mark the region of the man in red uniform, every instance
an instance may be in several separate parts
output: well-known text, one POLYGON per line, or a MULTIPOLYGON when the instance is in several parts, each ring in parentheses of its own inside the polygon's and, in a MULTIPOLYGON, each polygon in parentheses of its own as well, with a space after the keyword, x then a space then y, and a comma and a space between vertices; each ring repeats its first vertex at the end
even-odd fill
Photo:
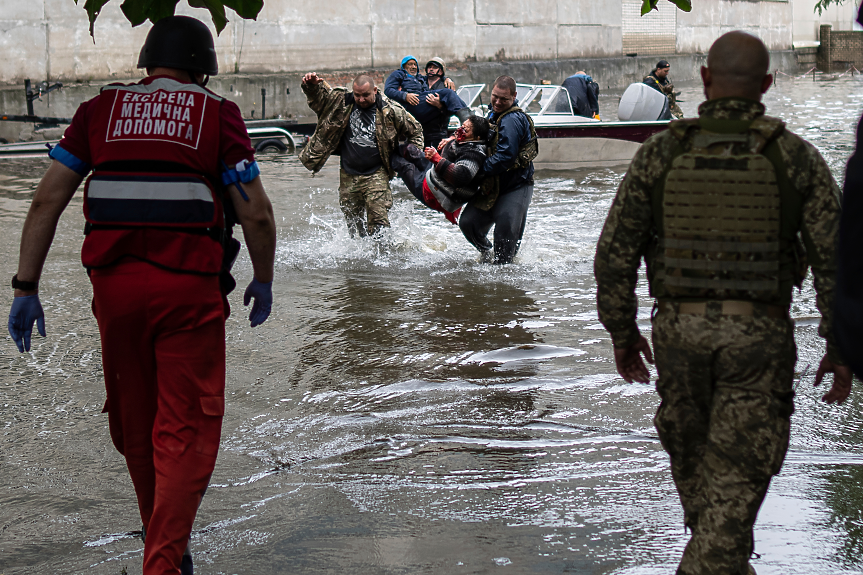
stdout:
POLYGON ((233 218, 241 224, 255 274, 245 293, 244 304, 255 300, 250 316, 252 328, 266 321, 271 308, 275 239, 275 225, 271 205, 262 186, 249 138, 237 106, 204 88, 208 76, 218 73, 212 36, 205 25, 192 18, 176 16, 162 19, 151 28, 137 66, 147 69, 148 77, 136 84, 106 86, 97 97, 81 105, 63 139, 49 154, 54 160, 37 188, 23 230, 9 330, 20 351, 29 350, 33 322, 45 337, 44 318, 38 296, 38 282, 59 218, 84 177, 93 170, 85 187, 84 213, 87 221, 81 257, 93 284, 93 309, 101 333, 110 433, 117 450, 124 455, 136 492, 145 535, 144 574, 192 573, 191 556, 186 552, 192 524, 215 465, 224 410, 226 293, 234 287, 228 271, 240 245, 229 236, 233 218))

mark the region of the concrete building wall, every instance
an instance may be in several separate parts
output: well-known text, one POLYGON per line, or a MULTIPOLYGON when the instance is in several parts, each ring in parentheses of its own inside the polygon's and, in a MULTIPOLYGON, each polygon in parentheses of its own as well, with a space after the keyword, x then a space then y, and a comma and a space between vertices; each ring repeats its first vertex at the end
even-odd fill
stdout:
POLYGON ((678 12, 677 52, 682 53, 706 53, 713 42, 717 37, 731 30, 745 30, 761 38, 770 50, 782 50, 791 48, 792 40, 792 6, 788 1, 758 1, 698 0, 690 13, 678 12))
MULTIPOLYGON (((408 52, 422 59, 437 55, 451 62, 472 62, 623 57, 624 17, 629 0, 266 0, 258 21, 244 21, 229 11, 230 23, 216 40, 221 73, 271 74, 315 70, 348 70, 395 67, 408 52)), ((75 81, 136 78, 142 74, 134 67, 149 24, 132 29, 120 11, 120 0, 111 0, 103 9, 95 25, 95 44, 89 35, 86 12, 72 0, 0 0, 0 43, 5 57, 0 62, 0 83, 19 84, 23 79, 75 81)), ((673 41, 666 44, 670 53, 703 53, 721 32, 736 28, 748 29, 762 37, 773 51, 791 48, 792 10, 788 0, 699 0, 690 14, 675 12, 671 4, 662 0, 660 15, 651 14, 648 19, 661 19, 664 27, 656 33, 667 35, 668 18, 676 19, 672 26, 673 41)), ((181 1, 177 11, 209 21, 209 13, 181 1)))
POLYGON ((860 0, 846 0, 844 4, 831 6, 819 14, 814 10, 817 0, 792 0, 793 10, 793 41, 795 46, 814 46, 819 42, 819 32, 821 24, 831 24, 834 31, 863 30, 855 21, 860 0))

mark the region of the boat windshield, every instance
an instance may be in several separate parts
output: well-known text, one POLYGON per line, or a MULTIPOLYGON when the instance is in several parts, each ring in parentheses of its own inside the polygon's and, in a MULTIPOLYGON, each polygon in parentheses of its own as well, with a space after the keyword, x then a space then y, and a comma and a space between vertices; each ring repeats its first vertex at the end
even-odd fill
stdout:
POLYGON ((533 90, 534 90, 535 86, 528 84, 516 84, 516 98, 519 105, 523 110, 527 98, 533 90))
POLYGON ((526 102, 521 106, 523 110, 530 114, 539 114, 551 98, 556 87, 550 87, 538 86, 534 92, 529 97, 529 101, 526 102))
POLYGON ((549 99, 548 103, 544 107, 543 114, 554 114, 571 115, 573 114, 571 102, 568 92, 565 88, 559 88, 549 99))
POLYGON ((485 87, 485 84, 475 84, 471 85, 464 85, 459 87, 456 94, 463 100, 468 107, 472 107, 478 105, 479 96, 485 87))
POLYGON ((572 110, 567 91, 561 87, 551 86, 537 86, 535 90, 528 96, 528 100, 521 107, 528 113, 534 115, 572 115, 572 110))

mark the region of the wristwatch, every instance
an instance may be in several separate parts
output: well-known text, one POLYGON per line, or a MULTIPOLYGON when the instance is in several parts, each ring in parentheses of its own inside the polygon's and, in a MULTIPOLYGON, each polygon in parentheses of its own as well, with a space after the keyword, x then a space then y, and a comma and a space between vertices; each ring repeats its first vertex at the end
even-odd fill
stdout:
POLYGON ((38 286, 38 282, 22 281, 18 279, 17 274, 14 274, 12 278, 11 284, 14 289, 18 289, 24 291, 33 291, 37 290, 38 286))

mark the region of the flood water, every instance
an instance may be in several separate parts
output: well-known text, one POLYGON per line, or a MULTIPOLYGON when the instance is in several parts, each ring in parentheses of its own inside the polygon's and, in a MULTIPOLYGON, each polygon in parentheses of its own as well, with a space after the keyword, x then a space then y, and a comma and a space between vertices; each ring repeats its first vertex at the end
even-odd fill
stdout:
MULTIPOLYGON (((504 267, 481 265, 454 225, 416 203, 403 186, 396 187, 389 249, 348 237, 337 203, 338 172, 335 161, 314 178, 292 157, 261 160, 264 183, 274 203, 278 230, 274 312, 262 327, 250 330, 241 299, 252 270, 245 251, 234 271, 242 287, 231 295, 233 314, 227 323, 228 377, 222 449, 192 537, 197 573, 387 574, 562 573, 648 575, 673 573, 686 541, 681 508, 651 419, 659 401, 652 384, 625 384, 614 371, 609 337, 597 320, 592 260, 598 235, 624 168, 538 174, 525 240, 516 264, 504 267)), ((30 354, 19 354, 7 335, 0 353, 0 573, 140 573, 143 545, 135 533, 141 526, 131 482, 108 436, 98 332, 90 310, 91 288, 79 259, 82 222, 80 195, 63 216, 40 286, 49 337, 35 339, 30 354)), ((791 448, 783 471, 774 481, 756 526, 756 569, 760 575, 863 573, 863 442, 860 410, 863 393, 858 383, 844 406, 826 406, 811 384, 823 349, 810 281, 792 306, 799 349, 799 380, 791 448)), ((849 77, 822 81, 782 79, 766 96, 767 109, 821 149, 838 179, 853 148, 853 132, 863 104, 863 81, 849 77)), ((0 248, 0 279, 15 273, 21 226, 46 160, 0 162, 0 218, 7 239, 0 248)), ((701 100, 697 85, 683 85, 683 110, 691 116, 701 100)), ((650 303, 642 280, 640 326, 648 334, 650 303)), ((603 96, 603 116, 613 116, 617 96, 603 96)))

